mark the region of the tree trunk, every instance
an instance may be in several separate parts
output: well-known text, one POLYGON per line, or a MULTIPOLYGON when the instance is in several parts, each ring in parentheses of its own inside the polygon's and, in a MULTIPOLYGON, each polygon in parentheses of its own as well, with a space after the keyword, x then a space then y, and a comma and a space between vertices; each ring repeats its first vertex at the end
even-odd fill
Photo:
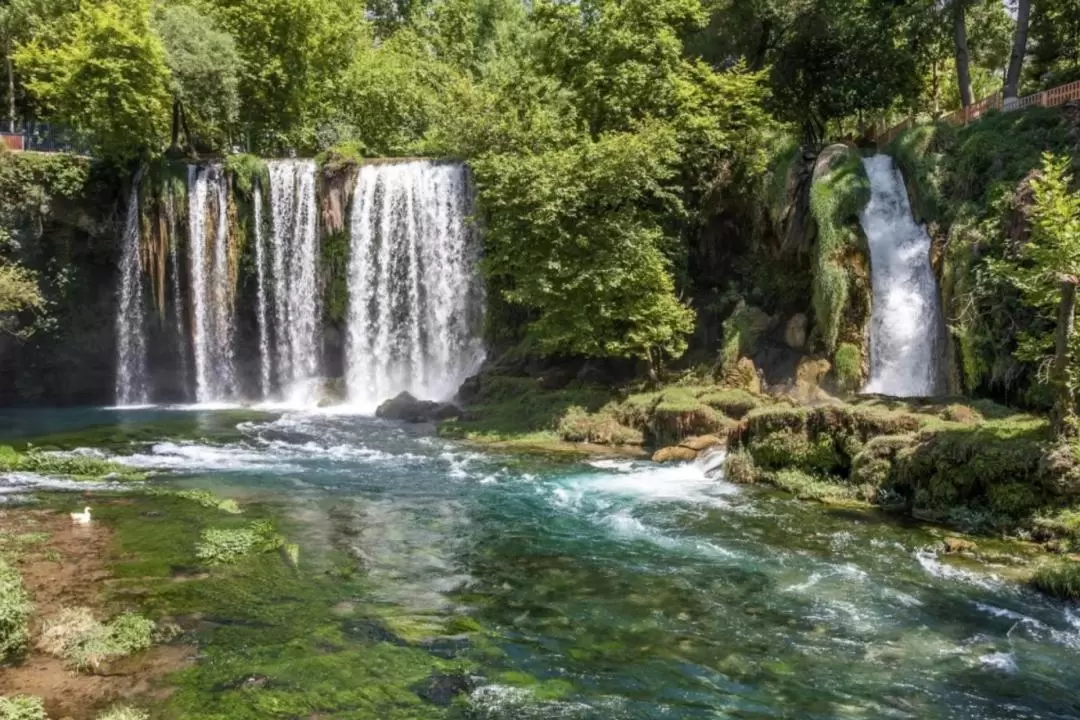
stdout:
POLYGON ((970 64, 966 31, 965 8, 965 0, 953 0, 955 39, 955 57, 962 108, 966 108, 972 105, 973 101, 970 71, 970 64))
POLYGON ((1009 62, 1003 94, 1006 101, 1017 97, 1023 62, 1026 55, 1030 12, 1030 0, 1019 0, 1018 5, 1017 23, 1012 51, 1009 62))
POLYGON ((768 50, 772 41, 772 34, 773 30, 771 20, 765 19, 762 23, 760 31, 760 36, 753 55, 749 64, 749 70, 756 72, 762 70, 766 62, 768 50))
POLYGON ((6 65, 8 85, 9 113, 9 131, 15 133, 16 113, 15 86, 14 71, 12 56, 11 41, 9 37, 5 43, 6 65))
POLYGON ((174 96, 172 111, 172 127, 171 134, 170 153, 179 153, 180 111, 180 104, 178 99, 174 96))
POLYGON ((1055 340, 1055 354, 1051 378, 1055 402, 1052 414, 1052 423, 1055 436, 1060 438, 1073 436, 1076 432, 1075 399, 1071 385, 1070 360, 1069 346, 1074 332, 1077 278, 1066 278, 1061 281, 1061 297, 1059 303, 1055 340))

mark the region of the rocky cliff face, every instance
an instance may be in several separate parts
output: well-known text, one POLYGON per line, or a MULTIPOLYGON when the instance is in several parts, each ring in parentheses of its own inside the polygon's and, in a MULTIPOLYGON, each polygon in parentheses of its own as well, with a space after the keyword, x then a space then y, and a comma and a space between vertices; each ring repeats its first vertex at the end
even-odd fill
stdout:
POLYGON ((122 222, 124 179, 104 169, 92 167, 88 160, 70 156, 2 153, 0 159, 0 253, 7 260, 16 261, 35 271, 48 304, 45 314, 27 314, 17 320, 31 334, 26 339, 0 334, 0 405, 36 403, 65 404, 98 404, 110 402, 113 394, 115 342, 114 324, 119 227, 122 222))

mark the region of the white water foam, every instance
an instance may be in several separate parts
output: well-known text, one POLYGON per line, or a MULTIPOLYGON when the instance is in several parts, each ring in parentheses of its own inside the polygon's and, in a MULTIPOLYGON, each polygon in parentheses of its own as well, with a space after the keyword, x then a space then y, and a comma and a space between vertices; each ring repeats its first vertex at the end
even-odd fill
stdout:
POLYGON ((927 548, 923 548, 914 552, 914 557, 927 574, 937 578, 947 579, 974 585, 989 590, 995 590, 1001 588, 1003 584, 1000 578, 992 574, 981 575, 961 569, 941 561, 935 552, 927 548))

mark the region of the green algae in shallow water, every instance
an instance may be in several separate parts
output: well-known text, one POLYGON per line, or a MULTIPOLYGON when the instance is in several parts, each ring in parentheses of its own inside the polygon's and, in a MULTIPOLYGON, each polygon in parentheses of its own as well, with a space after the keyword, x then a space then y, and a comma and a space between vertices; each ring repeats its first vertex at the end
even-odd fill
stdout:
MULTIPOLYGON (((344 623, 367 622, 378 628, 380 621, 363 621, 364 605, 358 604, 344 622, 333 610, 344 601, 354 602, 368 593, 371 586, 359 576, 350 579, 325 572, 340 560, 326 555, 301 571, 285 562, 279 554, 252 554, 239 557, 234 564, 214 568, 208 576, 176 583, 172 576, 177 569, 195 561, 193 538, 200 537, 210 523, 235 520, 226 516, 210 515, 194 504, 175 497, 136 497, 121 505, 106 506, 101 513, 117 527, 116 572, 122 577, 113 590, 119 598, 137 598, 146 612, 175 619, 183 627, 188 627, 201 648, 200 664, 176 675, 177 691, 162 708, 163 717, 202 720, 309 717, 321 714, 338 718, 405 720, 442 717, 449 711, 424 701, 416 692, 433 673, 465 672, 470 667, 461 661, 441 658, 387 630, 360 636, 343 632, 344 623), (145 516, 151 507, 156 517, 145 516)), ((253 504, 248 514, 267 515, 273 509, 253 504)), ((453 629, 476 628, 460 618, 453 629)), ((244 530, 248 525, 236 524, 233 529, 244 530)))
POLYGON ((0 662, 4 662, 21 653, 25 648, 29 638, 27 623, 33 607, 18 570, 0 558, 0 662))
POLYGON ((21 472, 63 477, 84 481, 106 479, 121 481, 138 481, 146 478, 146 473, 134 468, 99 458, 81 455, 66 455, 43 451, 36 447, 21 452, 9 446, 0 446, 0 472, 21 472))

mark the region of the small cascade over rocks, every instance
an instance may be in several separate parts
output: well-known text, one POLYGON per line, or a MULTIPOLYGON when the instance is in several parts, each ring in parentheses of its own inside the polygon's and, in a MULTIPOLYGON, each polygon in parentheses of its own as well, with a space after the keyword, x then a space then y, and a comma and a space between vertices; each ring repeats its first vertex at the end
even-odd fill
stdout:
POLYGON ((143 278, 141 256, 139 174, 133 183, 127 204, 120 265, 120 295, 116 320, 117 346, 117 367, 115 387, 115 402, 121 406, 145 404, 149 401, 149 392, 145 330, 145 310, 143 294, 143 278))
POLYGON ((930 264, 930 238, 925 228, 919 225, 913 217, 902 175, 889 156, 879 154, 862 160, 871 184, 871 198, 860 219, 870 247, 873 300, 870 338, 870 380, 862 392, 900 397, 917 397, 935 395, 939 387, 939 348, 943 322, 937 283, 930 264))
MULTIPOLYGON (((262 335, 267 342, 262 359, 263 372, 276 378, 277 389, 286 401, 301 404, 314 404, 313 389, 319 385, 312 380, 320 374, 322 352, 321 333, 321 302, 317 274, 319 247, 317 227, 316 164, 309 160, 277 160, 269 162, 272 239, 270 250, 270 273, 273 283, 272 302, 273 342, 270 346, 268 334, 262 335)), ((260 284, 260 297, 265 298, 265 275, 260 284)), ((269 388, 264 388, 264 398, 270 397, 269 388)))
POLYGON ((471 185, 464 165, 416 161, 406 163, 363 165, 358 172, 352 207, 346 369, 349 402, 373 410, 380 402, 404 392, 425 400, 449 399, 465 379, 477 369, 485 356, 479 332, 482 295, 476 272, 477 249, 467 220, 472 210, 471 185))
POLYGON ((193 323, 192 340, 196 380, 195 396, 198 403, 207 403, 229 401, 237 398, 238 392, 233 345, 235 334, 234 295, 229 273, 228 204, 227 182, 222 165, 214 164, 206 166, 191 165, 188 170, 189 220, 189 260, 193 323))

